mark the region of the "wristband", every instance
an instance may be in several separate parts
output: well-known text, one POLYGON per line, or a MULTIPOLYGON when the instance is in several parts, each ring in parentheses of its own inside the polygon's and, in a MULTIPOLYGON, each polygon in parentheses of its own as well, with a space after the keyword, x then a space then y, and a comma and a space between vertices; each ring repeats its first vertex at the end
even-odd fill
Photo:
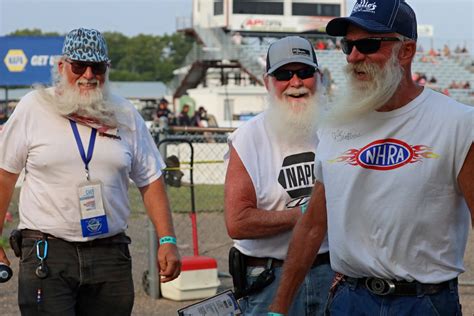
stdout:
POLYGON ((165 236, 159 239, 159 244, 161 245, 169 243, 177 245, 176 244, 177 242, 175 237, 169 236, 165 236))
POLYGON ((271 316, 286 316, 284 314, 272 312, 268 312, 268 314, 266 315, 271 316))
POLYGON ((308 203, 305 204, 300 207, 302 215, 303 213, 304 215, 308 207, 308 203))

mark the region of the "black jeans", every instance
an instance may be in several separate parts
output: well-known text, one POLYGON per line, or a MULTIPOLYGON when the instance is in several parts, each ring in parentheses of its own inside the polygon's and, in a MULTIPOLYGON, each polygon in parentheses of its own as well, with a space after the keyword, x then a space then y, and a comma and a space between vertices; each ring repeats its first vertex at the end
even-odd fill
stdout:
POLYGON ((35 271, 40 261, 37 257, 36 250, 36 239, 23 239, 22 256, 20 263, 18 299, 21 315, 59 315, 63 316, 76 315, 130 315, 132 310, 134 298, 134 291, 131 268, 132 264, 127 243, 102 244, 84 243, 71 243, 58 239, 48 239, 48 255, 45 261, 49 270, 48 276, 43 279, 37 278, 35 271), (38 290, 41 290, 41 299, 38 300, 38 290))

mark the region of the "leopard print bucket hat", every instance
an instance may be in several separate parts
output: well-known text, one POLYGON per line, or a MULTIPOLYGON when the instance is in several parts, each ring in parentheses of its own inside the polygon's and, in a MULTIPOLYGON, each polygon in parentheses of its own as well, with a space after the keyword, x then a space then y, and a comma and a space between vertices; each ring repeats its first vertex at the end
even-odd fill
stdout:
POLYGON ((94 29, 78 28, 80 29, 75 29, 69 32, 65 38, 62 53, 63 55, 72 60, 88 62, 109 62, 107 47, 105 40, 101 33, 94 29))

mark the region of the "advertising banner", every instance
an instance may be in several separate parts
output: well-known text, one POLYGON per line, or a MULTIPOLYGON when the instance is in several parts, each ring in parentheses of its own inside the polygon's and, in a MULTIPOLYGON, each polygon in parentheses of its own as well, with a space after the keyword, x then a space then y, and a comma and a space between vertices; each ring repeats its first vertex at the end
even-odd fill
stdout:
POLYGON ((5 36, 0 38, 0 86, 4 87, 23 86, 30 86, 35 83, 47 84, 51 83, 51 68, 55 61, 61 54, 64 37, 57 37, 37 36, 33 37, 15 36, 5 36))

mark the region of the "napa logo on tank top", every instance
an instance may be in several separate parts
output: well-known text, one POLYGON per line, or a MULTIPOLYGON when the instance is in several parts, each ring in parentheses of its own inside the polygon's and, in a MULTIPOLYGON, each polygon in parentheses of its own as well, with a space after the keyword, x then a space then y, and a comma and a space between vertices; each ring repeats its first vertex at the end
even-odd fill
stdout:
POLYGON ((409 164, 420 162, 426 158, 439 158, 439 155, 433 152, 431 147, 424 145, 409 145, 403 141, 396 139, 389 138, 374 141, 359 149, 349 149, 340 156, 329 161, 331 163, 339 163, 344 162, 347 164, 355 166, 359 166, 366 169, 380 170, 382 171, 396 169, 409 164))
POLYGON ((286 205, 287 208, 292 208, 300 206, 304 204, 308 201, 315 181, 314 170, 315 152, 304 152, 291 155, 284 158, 282 164, 278 177, 278 183, 283 187, 290 197, 291 199, 286 205))

